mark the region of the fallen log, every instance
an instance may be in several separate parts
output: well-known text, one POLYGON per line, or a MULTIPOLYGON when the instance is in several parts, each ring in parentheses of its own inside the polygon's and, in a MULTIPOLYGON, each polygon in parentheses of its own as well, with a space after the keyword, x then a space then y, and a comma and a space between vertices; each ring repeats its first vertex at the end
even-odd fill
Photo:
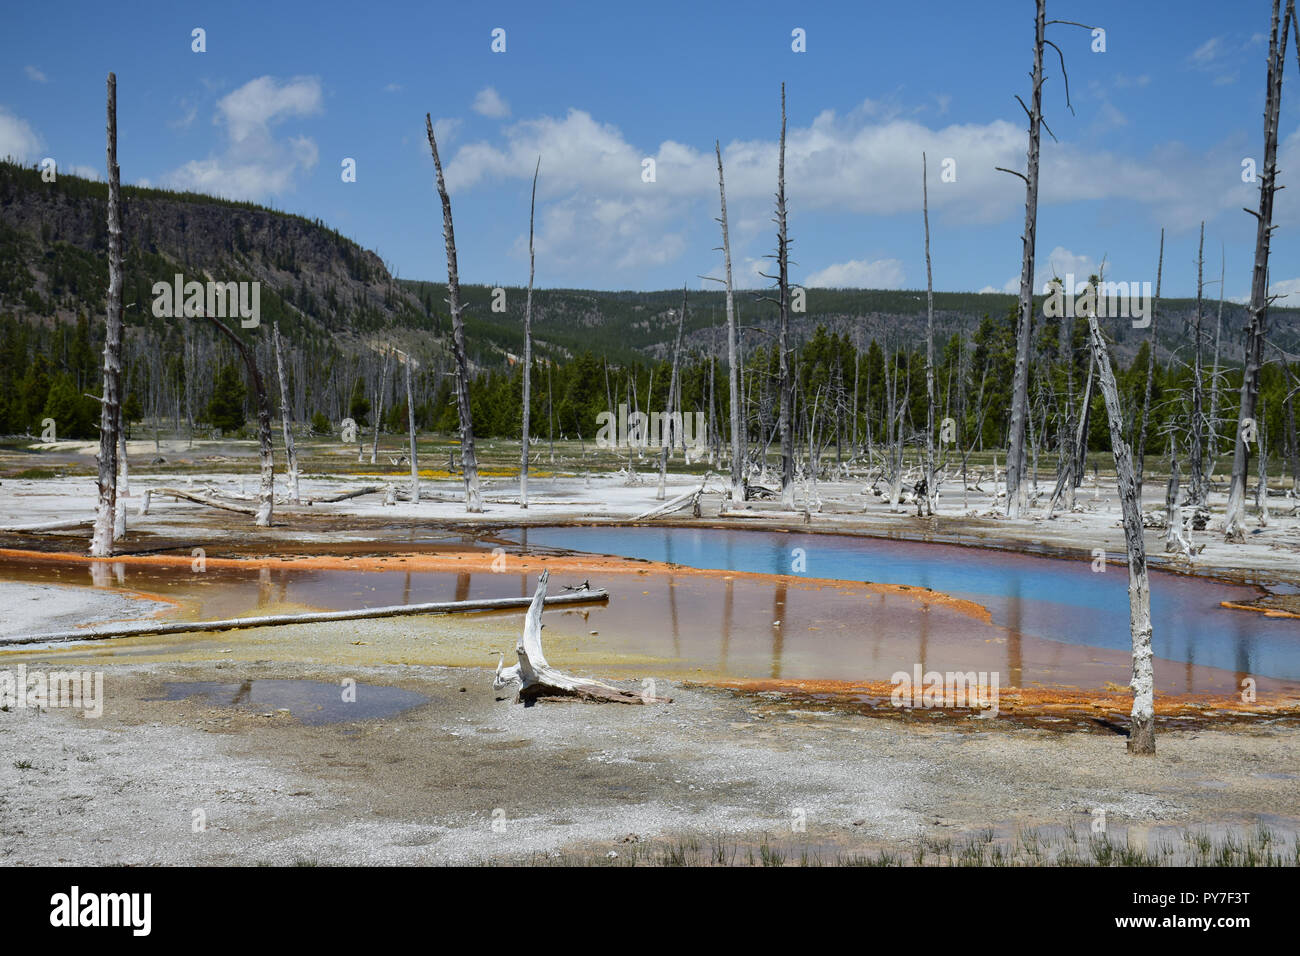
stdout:
POLYGON ((40 533, 50 531, 72 529, 92 523, 94 519, 92 515, 87 517, 59 520, 32 525, 3 527, 0 531, 11 533, 40 533))
POLYGON ((311 503, 333 503, 361 496, 380 492, 385 490, 386 485, 369 485, 358 489, 320 497, 315 497, 311 499, 311 503))
POLYGON ((528 611, 522 634, 516 645, 517 663, 507 668, 503 668, 503 657, 499 661, 492 686, 499 691, 515 681, 521 685, 514 701, 530 705, 544 698, 574 698, 591 701, 636 704, 671 702, 671 698, 662 698, 624 690, 602 682, 568 675, 550 666, 542 650, 541 638, 543 606, 558 600, 546 598, 549 571, 544 570, 539 577, 539 582, 528 611))
MULTIPOLYGON (((502 598, 389 606, 341 611, 310 612, 207 621, 165 622, 4 637, 0 637, 0 646, 52 642, 67 642, 197 632, 223 631, 240 629, 441 613, 457 613, 508 610, 532 606, 537 600, 523 597, 502 598)), ((566 605, 600 603, 608 600, 608 590, 594 589, 565 594, 546 599, 547 605, 566 605)))
POLYGON ((697 503, 704 490, 708 480, 712 475, 710 473, 705 475, 704 479, 698 489, 690 490, 661 505, 633 517, 631 521, 638 521, 649 520, 669 514, 682 509, 687 505, 697 503))
POLYGON ((236 504, 232 502, 222 501, 208 496, 169 487, 150 489, 158 494, 171 496, 207 506, 239 513, 256 516, 258 509, 254 507, 236 504))

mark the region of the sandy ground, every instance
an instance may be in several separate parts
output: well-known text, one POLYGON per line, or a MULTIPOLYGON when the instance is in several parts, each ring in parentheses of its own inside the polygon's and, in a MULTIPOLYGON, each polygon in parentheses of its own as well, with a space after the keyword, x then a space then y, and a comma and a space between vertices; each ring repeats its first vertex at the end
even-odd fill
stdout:
POLYGON ((535 854, 578 853, 599 861, 635 842, 696 836, 812 849, 826 858, 892 846, 904 852, 924 835, 936 839, 986 830, 1087 828, 1101 809, 1112 832, 1147 840, 1179 830, 1243 831, 1262 821, 1284 833, 1300 830, 1300 731, 1276 723, 1161 735, 1156 758, 1130 758, 1119 735, 982 728, 979 721, 906 724, 680 684, 658 687, 675 701, 665 706, 607 706, 544 702, 530 709, 497 697, 484 671, 455 668, 305 668, 266 661, 233 674, 221 664, 114 665, 105 676, 108 706, 97 721, 65 710, 0 712, 0 857, 8 864, 464 863, 536 859, 535 854), (242 680, 300 676, 337 684, 350 676, 418 691, 430 702, 391 718, 307 727, 288 714, 213 706, 206 698, 160 701, 163 680, 242 680), (195 811, 202 811, 207 829, 194 832, 195 811))
MULTIPOLYGON (((40 584, 0 581, 0 638, 22 634, 108 624, 119 621, 132 621, 175 610, 174 606, 163 601, 144 598, 137 594, 71 585, 40 584)), ((89 574, 85 583, 91 584, 89 574)))

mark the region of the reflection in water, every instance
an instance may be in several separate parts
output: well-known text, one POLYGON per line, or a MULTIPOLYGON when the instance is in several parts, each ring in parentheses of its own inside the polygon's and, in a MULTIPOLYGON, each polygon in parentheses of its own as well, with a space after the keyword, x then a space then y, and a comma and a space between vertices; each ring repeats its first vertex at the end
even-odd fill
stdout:
POLYGON ((724 673, 728 672, 728 652, 732 634, 734 603, 734 580, 728 576, 725 582, 723 620, 719 664, 719 672, 724 673))
MULTIPOLYGON (((889 553, 883 572, 899 578, 923 555, 933 565, 922 578, 937 586, 957 582, 992 613, 992 624, 922 589, 903 592, 801 581, 797 575, 769 578, 572 568, 552 571, 554 590, 583 581, 611 590, 608 606, 547 611, 547 636, 554 636, 557 660, 612 676, 684 675, 744 679, 881 681, 920 662, 925 670, 1001 672, 1003 686, 1128 684, 1130 660, 1124 575, 1091 574, 1088 563, 1031 559, 953 548, 752 532, 710 540, 717 555, 772 566, 775 553, 785 568, 790 546, 806 547, 811 572, 860 573, 858 548, 889 553)), ((537 582, 534 573, 428 572, 395 567, 392 571, 210 568, 206 571, 97 562, 95 580, 185 601, 194 617, 235 618, 267 604, 335 610, 402 603, 529 596, 537 582)), ((1256 678, 1260 691, 1277 690, 1281 681, 1300 681, 1300 622, 1220 609, 1217 602, 1251 595, 1250 589, 1165 574, 1155 587, 1158 601, 1156 679, 1160 693, 1237 693, 1245 676, 1256 678)), ((400 651, 409 662, 439 664, 457 643, 422 640, 434 628, 457 634, 467 618, 405 618, 400 630, 414 642, 400 651)), ((85 568, 29 561, 0 563, 0 577, 53 583, 85 580, 85 568)), ((523 621, 522 611, 480 617, 471 632, 513 645, 523 621)), ((349 624, 315 630, 324 660, 351 641, 349 624)), ((677 543, 673 555, 700 562, 702 553, 677 543)), ((633 546, 640 540, 625 527, 618 540, 633 546)), ((110 653, 132 653, 136 645, 122 644, 110 653)))
MULTIPOLYGON (((670 557, 690 567, 763 573, 792 571, 786 559, 795 546, 806 551, 808 568, 798 576, 925 587, 986 606, 1007 640, 1006 654, 998 666, 1005 667, 1008 683, 1018 686, 1029 680, 1028 639, 1129 654, 1131 647, 1126 574, 1093 572, 1090 561, 1057 559, 976 548, 830 534, 803 534, 729 529, 595 526, 575 528, 531 528, 530 543, 534 549, 572 549, 664 562, 670 557)), ((1232 672, 1243 671, 1288 680, 1300 680, 1300 621, 1222 608, 1221 601, 1253 601, 1259 589, 1152 570, 1153 649, 1159 658, 1232 672)), ((1072 657, 1063 647, 1061 661, 1072 657)))
POLYGON ((1010 590, 1007 599, 1008 632, 1007 637, 1007 659, 1008 681, 1011 686, 1022 686, 1022 678, 1023 674, 1021 640, 1023 617, 1023 604, 1020 578, 1017 576, 1009 585, 1010 590))
POLYGON ((773 643, 771 677, 775 679, 781 677, 781 664, 784 641, 787 593, 787 587, 783 580, 773 588, 773 643))

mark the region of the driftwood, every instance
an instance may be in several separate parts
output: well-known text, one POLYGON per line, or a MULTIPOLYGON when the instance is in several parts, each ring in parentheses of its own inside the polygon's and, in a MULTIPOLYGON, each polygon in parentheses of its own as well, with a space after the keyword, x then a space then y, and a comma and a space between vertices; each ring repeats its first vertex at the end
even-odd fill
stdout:
POLYGON ((689 504, 696 505, 705 488, 706 483, 711 476, 710 472, 705 477, 698 489, 688 491, 661 505, 640 514, 630 520, 635 521, 649 520, 669 514, 682 509, 689 504))
POLYGON ((167 495, 211 507, 249 515, 258 516, 259 508, 220 500, 204 495, 169 487, 150 489, 160 495, 167 495))
MULTIPOLYGON (((544 570, 539 577, 538 585, 529 607, 522 634, 516 645, 517 663, 507 668, 503 667, 503 659, 499 661, 493 683, 494 689, 501 689, 516 681, 520 686, 515 700, 529 705, 542 698, 574 698, 599 702, 613 702, 635 704, 671 702, 671 698, 658 698, 645 693, 634 693, 598 681, 566 675, 549 665, 542 650, 541 633, 543 626, 541 619, 544 604, 557 603, 563 598, 546 598, 549 571, 544 570)), ((593 593, 582 591, 578 595, 593 593)))
POLYGON ((316 497, 310 500, 314 503, 333 503, 379 492, 385 491, 386 485, 367 485, 357 489, 326 496, 316 497))
MULTIPOLYGON (((458 613, 517 609, 538 603, 536 596, 532 599, 517 597, 390 606, 337 611, 274 615, 209 621, 169 622, 56 632, 48 634, 0 637, 0 645, 80 641, 151 635, 234 630, 240 629, 441 613, 458 613)), ((547 605, 565 605, 598 603, 608 601, 608 592, 603 588, 565 594, 547 599, 547 605)))

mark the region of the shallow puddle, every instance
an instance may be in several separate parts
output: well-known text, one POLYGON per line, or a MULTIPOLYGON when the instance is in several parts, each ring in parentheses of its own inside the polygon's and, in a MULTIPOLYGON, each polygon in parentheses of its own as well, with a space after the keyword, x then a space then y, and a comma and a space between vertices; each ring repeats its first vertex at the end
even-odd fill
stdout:
POLYGON ((235 707, 252 712, 266 714, 288 709, 290 715, 306 725, 321 725, 391 717, 428 702, 431 698, 418 693, 388 686, 357 683, 347 686, 311 680, 259 679, 233 683, 207 682, 169 682, 164 684, 164 697, 151 699, 175 701, 202 695, 213 705, 235 707))

